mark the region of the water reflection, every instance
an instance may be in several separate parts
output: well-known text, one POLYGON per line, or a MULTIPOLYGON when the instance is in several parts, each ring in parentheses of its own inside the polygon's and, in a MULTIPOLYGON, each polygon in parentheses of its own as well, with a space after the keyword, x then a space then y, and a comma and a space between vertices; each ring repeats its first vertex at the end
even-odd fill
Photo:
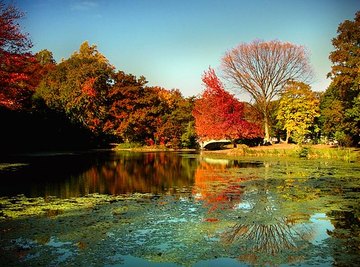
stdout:
POLYGON ((0 170, 0 178, 6 182, 0 191, 1 195, 9 196, 19 194, 24 194, 31 197, 46 196, 57 196, 63 198, 82 196, 92 193, 108 194, 149 193, 157 194, 164 193, 172 194, 183 188, 189 188, 193 185, 194 175, 198 162, 195 157, 183 157, 177 153, 139 153, 123 152, 119 153, 109 152, 92 152, 94 153, 67 155, 51 155, 25 156, 13 159, 13 161, 26 162, 25 167, 15 170, 4 169, 0 170))
POLYGON ((227 209, 231 208, 240 201, 243 190, 243 186, 239 183, 245 179, 237 177, 228 172, 230 162, 226 160, 220 160, 206 159, 200 161, 195 173, 195 181, 193 191, 194 198, 202 201, 205 205, 210 207, 210 210, 223 209, 227 209))
POLYGON ((239 251, 239 259, 251 264, 262 265, 272 265, 282 263, 294 263, 303 259, 302 251, 309 246, 310 242, 315 232, 309 222, 310 216, 307 214, 296 215, 292 214, 286 214, 282 208, 278 198, 272 195, 270 191, 266 189, 267 186, 265 182, 255 191, 253 191, 249 194, 245 193, 244 202, 235 207, 239 212, 237 222, 223 234, 222 240, 235 250, 239 251), (285 257, 291 252, 291 257, 285 257))
POLYGON ((227 169, 238 168, 258 167, 259 163, 246 163, 238 161, 223 160, 206 158, 201 158, 196 154, 187 154, 163 152, 145 153, 123 152, 90 152, 83 153, 28 155, 14 158, 7 165, 16 167, 0 169, 0 179, 5 182, 0 190, 0 195, 7 196, 22 194, 30 197, 47 196, 57 196, 63 198, 77 197, 93 193, 108 194, 150 193, 155 194, 176 194, 183 191, 191 192, 195 182, 195 189, 194 193, 211 203, 235 201, 241 191, 239 184, 241 178, 232 181, 231 185, 220 192, 219 188, 226 184, 228 177, 227 169), (217 184, 213 183, 217 180, 217 184))
POLYGON ((114 158, 99 165, 95 165, 79 176, 78 181, 82 181, 83 185, 74 186, 80 188, 84 187, 89 192, 95 192, 104 194, 108 194, 149 193, 157 194, 162 193, 175 193, 177 189, 181 188, 188 187, 193 183, 193 179, 194 173, 197 163, 196 159, 182 159, 178 154, 166 153, 118 153, 114 158))

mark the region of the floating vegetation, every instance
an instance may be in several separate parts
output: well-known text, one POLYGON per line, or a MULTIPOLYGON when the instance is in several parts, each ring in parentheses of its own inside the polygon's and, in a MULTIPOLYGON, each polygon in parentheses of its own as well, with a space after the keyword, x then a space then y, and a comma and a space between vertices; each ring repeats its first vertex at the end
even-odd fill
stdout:
POLYGON ((24 167, 22 166, 26 166, 29 164, 23 163, 0 163, 0 171, 3 170, 10 170, 8 169, 15 171, 19 168, 24 167))

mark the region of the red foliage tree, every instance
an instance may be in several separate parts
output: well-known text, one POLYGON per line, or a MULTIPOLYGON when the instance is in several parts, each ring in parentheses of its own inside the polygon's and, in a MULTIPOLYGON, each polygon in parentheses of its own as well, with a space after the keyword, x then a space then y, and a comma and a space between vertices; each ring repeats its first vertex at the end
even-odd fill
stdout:
POLYGON ((21 32, 19 24, 15 21, 23 17, 23 13, 18 10, 13 6, 6 6, 1 0, 0 5, 0 105, 13 109, 18 109, 24 106, 25 102, 30 99, 34 89, 33 83, 31 77, 33 65, 37 63, 35 57, 28 52, 32 45, 27 35, 21 32))
POLYGON ((250 122, 245 119, 245 112, 244 103, 240 102, 232 95, 225 90, 223 85, 217 76, 214 70, 210 68, 209 71, 204 73, 202 80, 205 86, 205 89, 200 98, 196 99, 193 113, 195 120, 195 126, 197 134, 201 140, 218 139, 228 139, 232 140, 248 138, 253 138, 262 136, 261 126, 255 123, 250 122))

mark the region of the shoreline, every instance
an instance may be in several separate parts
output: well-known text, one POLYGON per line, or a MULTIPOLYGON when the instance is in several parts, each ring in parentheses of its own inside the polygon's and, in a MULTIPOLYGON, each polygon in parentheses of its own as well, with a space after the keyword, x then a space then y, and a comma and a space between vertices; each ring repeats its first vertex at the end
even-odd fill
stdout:
POLYGON ((241 156, 252 157, 268 157, 268 156, 281 158, 282 157, 302 158, 309 159, 335 159, 342 160, 350 162, 358 161, 360 157, 359 149, 354 147, 350 148, 346 148, 333 146, 329 145, 305 145, 301 146, 294 144, 275 144, 273 145, 267 146, 249 147, 245 145, 240 145, 236 148, 231 148, 220 150, 216 150, 212 151, 206 150, 201 151, 202 154, 207 155, 213 155, 227 157, 237 157, 241 156))
POLYGON ((197 152, 204 155, 228 158, 239 157, 268 157, 268 156, 281 158, 282 157, 300 158, 311 159, 335 159, 353 162, 360 159, 359 149, 354 147, 346 148, 328 145, 302 145, 302 146, 294 144, 275 144, 267 146, 248 147, 248 146, 239 144, 236 148, 226 148, 219 150, 184 149, 176 149, 156 147, 145 147, 123 148, 112 148, 113 151, 149 152, 197 152))

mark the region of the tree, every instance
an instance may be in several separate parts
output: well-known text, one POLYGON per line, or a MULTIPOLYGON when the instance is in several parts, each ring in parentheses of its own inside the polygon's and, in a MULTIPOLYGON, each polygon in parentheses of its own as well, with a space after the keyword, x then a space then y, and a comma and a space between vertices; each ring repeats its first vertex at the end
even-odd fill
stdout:
POLYGON ((195 102, 193 113, 195 120, 195 128, 197 134, 201 140, 218 139, 224 139, 224 138, 232 140, 244 138, 254 138, 262 135, 259 125, 245 120, 244 108, 244 104, 240 102, 223 88, 223 85, 216 75, 214 71, 210 68, 208 72, 205 72, 202 79, 205 86, 205 89, 200 98, 198 98, 195 102))
POLYGON ((286 144, 292 135, 296 142, 301 144, 304 140, 306 134, 310 132, 309 129, 314 123, 314 119, 320 115, 319 110, 319 100, 316 95, 311 89, 309 85, 301 82, 289 82, 285 90, 282 94, 280 100, 277 114, 277 118, 282 125, 284 130, 286 130, 286 144))
POLYGON ((354 21, 346 20, 340 24, 337 31, 339 35, 331 41, 335 49, 329 57, 333 64, 331 71, 328 75, 332 80, 330 85, 326 92, 322 102, 322 113, 323 131, 331 137, 335 135, 340 136, 345 140, 350 140, 350 142, 343 142, 350 144, 357 144, 360 140, 360 74, 359 70, 360 66, 360 11, 357 11, 354 21), (331 125, 337 126, 331 130, 331 125), (336 104, 333 105, 330 101, 336 104))
POLYGON ((44 66, 48 65, 52 65, 56 64, 56 63, 53 57, 53 53, 50 51, 46 49, 43 49, 35 54, 35 58, 36 58, 40 65, 44 66))
POLYGON ((36 96, 43 99, 48 107, 66 114, 69 119, 84 126, 95 133, 101 133, 106 114, 106 97, 113 80, 113 72, 114 68, 102 54, 97 49, 96 45, 90 45, 85 41, 80 47, 79 51, 74 52, 70 58, 57 65, 54 70, 48 73, 41 83, 36 93, 36 96))
POLYGON ((248 44, 246 43, 241 44, 225 54, 222 60, 222 66, 226 77, 241 91, 247 92, 251 97, 260 114, 262 114, 265 134, 265 141, 270 140, 269 123, 269 116, 271 115, 269 111, 271 101, 278 96, 284 89, 286 84, 291 80, 307 81, 311 76, 311 69, 309 63, 308 56, 304 47, 292 44, 287 42, 285 43, 278 41, 272 41, 266 42, 257 40, 248 44))
POLYGON ((133 75, 120 71, 115 75, 114 84, 107 94, 107 101, 109 108, 107 119, 106 121, 104 130, 118 137, 120 141, 131 142, 139 142, 143 143, 148 139, 154 139, 154 136, 159 117, 162 109, 159 97, 158 99, 157 89, 152 87, 146 87, 147 80, 142 76, 138 79, 133 75))
POLYGON ((181 93, 178 89, 168 90, 159 88, 158 94, 161 100, 162 106, 164 107, 163 114, 160 118, 159 123, 156 134, 156 139, 167 145, 175 148, 182 147, 194 147, 196 143, 196 135, 194 129, 194 119, 192 115, 193 103, 193 98, 184 98, 181 93))
POLYGON ((322 133, 329 137, 334 137, 335 132, 342 131, 345 125, 344 119, 345 117, 345 113, 342 101, 340 99, 338 94, 336 90, 333 86, 329 86, 325 93, 322 95, 320 103, 321 116, 320 117, 320 122, 322 133))
POLYGON ((19 109, 26 105, 32 94, 34 89, 29 82, 31 82, 31 67, 36 61, 34 57, 29 53, 29 50, 32 46, 31 42, 27 34, 21 32, 20 25, 16 22, 25 15, 12 5, 7 6, 0 0, 0 105, 12 109, 19 109))

